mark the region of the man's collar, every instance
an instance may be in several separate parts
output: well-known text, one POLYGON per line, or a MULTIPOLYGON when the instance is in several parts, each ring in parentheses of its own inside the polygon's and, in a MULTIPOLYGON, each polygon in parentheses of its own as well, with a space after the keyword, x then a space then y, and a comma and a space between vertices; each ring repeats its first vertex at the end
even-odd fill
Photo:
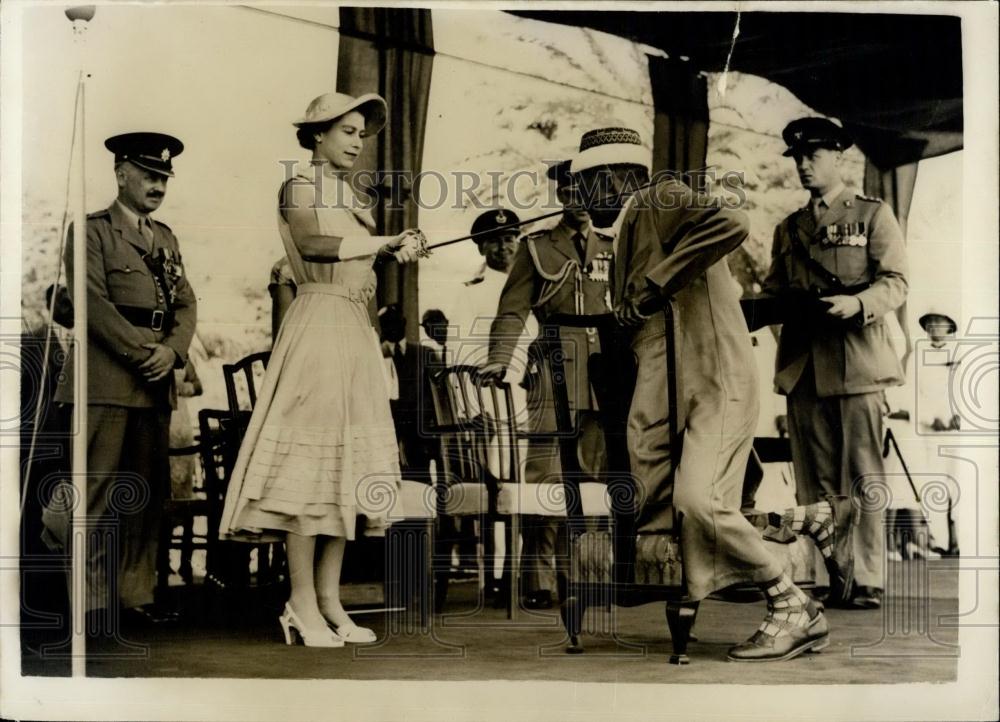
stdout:
POLYGON ((588 222, 582 228, 578 229, 573 227, 566 221, 562 216, 552 232, 554 234, 560 234, 567 239, 571 239, 578 233, 582 234, 584 238, 588 238, 592 229, 592 224, 588 222))
POLYGON ((827 208, 832 208, 835 201, 846 189, 845 185, 841 182, 838 182, 835 187, 828 192, 822 195, 821 198, 827 208))
POLYGON ((141 219, 147 219, 149 218, 148 214, 142 215, 138 214, 118 199, 116 199, 114 204, 127 222, 132 228, 138 228, 141 219))

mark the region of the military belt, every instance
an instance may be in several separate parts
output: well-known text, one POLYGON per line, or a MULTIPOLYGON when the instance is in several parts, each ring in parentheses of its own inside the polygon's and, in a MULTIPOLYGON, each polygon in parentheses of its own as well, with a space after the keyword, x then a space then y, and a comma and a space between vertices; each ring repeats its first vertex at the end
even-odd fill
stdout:
POLYGON ((173 313, 163 310, 116 304, 115 307, 122 316, 134 326, 148 328, 158 331, 171 327, 174 319, 173 313))

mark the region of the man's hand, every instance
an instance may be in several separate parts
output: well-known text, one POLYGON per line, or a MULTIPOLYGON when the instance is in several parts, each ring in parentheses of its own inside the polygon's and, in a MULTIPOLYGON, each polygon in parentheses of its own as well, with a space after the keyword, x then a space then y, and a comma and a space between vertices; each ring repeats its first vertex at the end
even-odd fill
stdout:
POLYGON ((503 380, 506 372, 506 368, 504 364, 495 362, 483 365, 478 372, 478 376, 481 382, 485 384, 491 384, 503 380))
POLYGON ((147 382, 158 382, 167 376, 172 370, 177 359, 176 353, 167 345, 156 343, 146 343, 142 347, 152 351, 151 355, 138 367, 147 382))
POLYGON ((613 311, 613 315, 620 325, 627 327, 636 327, 642 324, 649 316, 640 313, 635 302, 627 299, 616 306, 613 311))
POLYGON ((841 320, 846 320, 851 318, 861 312, 862 308, 861 302, 857 297, 850 295, 834 295, 822 299, 829 304, 827 314, 841 320))

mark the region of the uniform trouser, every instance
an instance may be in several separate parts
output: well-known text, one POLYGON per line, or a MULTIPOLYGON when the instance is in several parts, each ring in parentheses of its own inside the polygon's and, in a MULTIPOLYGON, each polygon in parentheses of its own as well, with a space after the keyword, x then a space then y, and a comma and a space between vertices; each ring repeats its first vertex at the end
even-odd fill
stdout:
MULTIPOLYGON (((522 575, 521 588, 529 593, 535 591, 549 591, 553 596, 557 594, 557 563, 568 559, 566 528, 563 517, 555 516, 534 516, 526 518, 522 531, 522 575)), ((596 412, 582 410, 577 413, 577 421, 580 431, 577 441, 577 458, 586 478, 581 480, 593 479, 593 474, 605 471, 607 464, 603 433, 596 412)), ((530 441, 525 468, 525 483, 558 483, 562 482, 560 452, 558 440, 530 441)), ((539 498, 551 498, 562 503, 562 494, 543 495, 539 498)))
MULTIPOLYGON (((665 533, 672 529, 673 515, 670 500, 682 516, 681 543, 688 597, 698 600, 715 591, 739 582, 761 583, 781 576, 782 566, 768 551, 760 534, 740 513, 742 489, 758 413, 758 393, 755 383, 727 393, 728 381, 686 394, 687 410, 682 453, 679 461, 671 457, 668 422, 667 373, 663 317, 655 314, 638 333, 631 344, 637 363, 637 378, 626 427, 632 474, 639 486, 640 508, 637 524, 639 533, 665 533), (671 488, 670 475, 677 463, 671 488)), ((699 374, 684 373, 689 380, 699 374)))
POLYGON ((826 494, 850 495, 859 502, 860 511, 854 535, 854 572, 856 585, 883 588, 883 561, 885 541, 882 495, 875 485, 884 484, 884 464, 882 456, 884 391, 822 397, 817 396, 813 368, 810 362, 788 398, 788 419, 798 504, 816 503, 826 494))
POLYGON ((163 504, 169 489, 169 409, 89 405, 87 418, 88 446, 87 512, 88 519, 87 572, 87 610, 105 608, 114 604, 116 599, 126 608, 153 603, 156 584, 156 563, 163 504))

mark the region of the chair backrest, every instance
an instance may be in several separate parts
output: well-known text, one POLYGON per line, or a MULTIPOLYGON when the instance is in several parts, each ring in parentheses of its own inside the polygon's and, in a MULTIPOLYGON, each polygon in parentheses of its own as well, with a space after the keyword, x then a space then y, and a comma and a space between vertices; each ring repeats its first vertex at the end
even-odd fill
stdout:
POLYGON ((430 385, 434 404, 436 424, 440 438, 443 478, 448 484, 460 481, 478 481, 482 479, 487 460, 485 452, 479 442, 481 435, 475 434, 475 428, 479 421, 478 399, 473 380, 477 367, 460 365, 446 368, 437 374, 430 385))
POLYGON ((517 414, 510 384, 504 381, 484 385, 476 383, 474 387, 483 422, 482 433, 487 452, 487 467, 492 475, 501 482, 519 482, 521 477, 520 470, 520 439, 517 414))
POLYGON ((488 479, 498 482, 515 481, 519 478, 519 460, 518 433, 514 403, 509 383, 503 382, 484 385, 478 381, 478 366, 456 365, 444 369, 434 376, 431 388, 438 431, 441 438, 441 452, 444 476, 449 481, 482 482, 488 479))
POLYGON ((270 359, 271 351, 264 351, 251 354, 233 364, 224 364, 223 369, 230 418, 237 421, 237 429, 241 436, 248 422, 249 414, 256 404, 258 383, 263 376, 270 359))
POLYGON ((237 444, 233 436, 232 419, 227 410, 203 409, 198 412, 199 426, 199 448, 201 456, 205 492, 213 505, 222 503, 227 489, 230 473, 235 460, 237 444))

